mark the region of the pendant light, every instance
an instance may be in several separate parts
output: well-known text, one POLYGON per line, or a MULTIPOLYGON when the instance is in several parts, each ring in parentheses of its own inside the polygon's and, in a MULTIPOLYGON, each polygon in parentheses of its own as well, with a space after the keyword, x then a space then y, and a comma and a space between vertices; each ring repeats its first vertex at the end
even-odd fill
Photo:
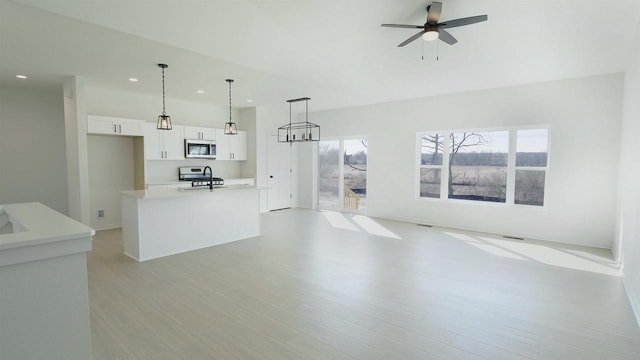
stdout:
POLYGON ((232 118, 231 97, 231 84, 235 81, 232 79, 227 79, 224 81, 228 82, 229 86, 229 122, 225 123, 224 134, 227 135, 237 135, 238 133, 237 126, 235 122, 232 122, 232 118))
POLYGON ((163 109, 162 114, 158 116, 157 127, 158 130, 172 130, 171 117, 165 113, 165 76, 164 72, 167 67, 168 69, 168 64, 157 64, 162 70, 162 89, 163 109))
POLYGON ((290 112, 289 123, 278 128, 278 142, 286 142, 291 143, 295 142, 320 141, 320 126, 308 121, 308 102, 311 98, 305 97, 301 98, 287 100, 290 107, 290 112), (305 101, 305 122, 292 122, 292 103, 298 102, 305 101))

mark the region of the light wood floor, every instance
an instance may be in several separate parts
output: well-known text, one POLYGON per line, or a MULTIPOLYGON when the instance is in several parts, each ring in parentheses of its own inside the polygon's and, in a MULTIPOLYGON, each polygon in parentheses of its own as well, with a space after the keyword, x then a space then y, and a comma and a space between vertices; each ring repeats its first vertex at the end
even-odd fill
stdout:
POLYGON ((609 251, 526 241, 508 240, 482 234, 389 221, 374 220, 361 216, 291 209, 262 215, 263 236, 141 263, 124 256, 120 229, 97 232, 88 260, 93 355, 95 360, 110 359, 370 359, 639 359, 640 333, 609 251))

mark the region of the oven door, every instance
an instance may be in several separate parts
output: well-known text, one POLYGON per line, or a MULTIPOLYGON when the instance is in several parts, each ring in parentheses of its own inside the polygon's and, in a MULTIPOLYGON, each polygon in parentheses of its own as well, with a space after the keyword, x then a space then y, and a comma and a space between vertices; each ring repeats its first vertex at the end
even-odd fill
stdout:
POLYGON ((199 140, 195 140, 185 139, 185 158, 197 158, 216 159, 216 146, 215 141, 199 140))

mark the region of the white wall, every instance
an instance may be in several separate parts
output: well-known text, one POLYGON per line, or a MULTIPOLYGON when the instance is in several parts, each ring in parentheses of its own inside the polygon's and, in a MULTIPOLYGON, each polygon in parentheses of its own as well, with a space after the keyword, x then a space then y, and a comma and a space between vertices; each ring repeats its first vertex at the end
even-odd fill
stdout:
POLYGON ((0 203, 40 202, 66 215, 69 214, 67 191, 67 179, 65 153, 65 128, 63 104, 62 87, 57 91, 41 91, 0 85, 0 203))
MULTIPOLYGON (((92 115, 100 115, 138 119, 155 123, 162 110, 162 99, 161 94, 155 95, 146 95, 86 86, 87 112, 92 115)), ((166 109, 174 124, 223 128, 225 123, 228 119, 228 107, 218 106, 211 104, 192 102, 168 97, 166 101, 166 109)), ((234 108, 233 113, 234 122, 238 117, 238 111, 234 108)), ((239 128, 243 129, 243 124, 238 121, 239 128)))
POLYGON ((638 231, 640 198, 640 168, 638 158, 640 151, 640 143, 637 139, 640 132, 640 79, 640 26, 636 34, 635 49, 635 56, 625 75, 624 102, 621 130, 619 178, 619 188, 617 208, 616 239, 614 249, 614 253, 622 264, 624 282, 637 318, 640 322, 640 235, 638 231))
POLYGON ((90 226, 97 230, 121 227, 121 196, 120 191, 134 189, 134 172, 133 137, 98 135, 89 135, 87 140, 88 144, 90 203, 90 226), (96 213, 97 209, 105 209, 105 218, 97 219, 96 213))
MULTIPOLYGON (((321 125, 322 137, 357 135, 368 135, 368 168, 367 213, 372 216, 454 227, 528 238, 609 248, 613 245, 615 216, 615 196, 617 185, 618 144, 620 133, 623 79, 621 74, 568 80, 403 101, 330 111, 312 113, 309 119, 321 125), (416 195, 416 133, 421 131, 471 128, 475 129, 550 124, 550 164, 547 181, 548 202, 544 208, 507 206, 500 204, 465 203, 437 200, 418 199, 416 195)), ((311 207, 311 171, 300 171, 300 206, 311 207)), ((301 158, 300 166, 311 166, 310 152, 305 152, 305 158, 301 158)))

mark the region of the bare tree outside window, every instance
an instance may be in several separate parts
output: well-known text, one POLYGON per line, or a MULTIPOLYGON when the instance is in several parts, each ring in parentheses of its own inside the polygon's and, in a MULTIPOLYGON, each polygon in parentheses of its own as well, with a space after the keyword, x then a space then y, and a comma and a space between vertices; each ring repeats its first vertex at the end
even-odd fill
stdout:
POLYGON ((318 204, 321 209, 343 209, 360 211, 366 209, 367 179, 367 154, 368 146, 367 139, 347 139, 343 140, 332 140, 320 141, 318 146, 318 204))
POLYGON ((351 139, 349 140, 344 140, 344 152, 343 156, 344 160, 344 208, 354 210, 364 210, 366 207, 367 183, 367 166, 368 144, 367 139, 351 139))
POLYGON ((545 181, 548 158, 548 128, 531 129, 429 133, 419 134, 420 151, 419 178, 419 191, 420 197, 444 198, 507 203, 507 182, 509 162, 510 156, 515 157, 515 178, 510 178, 513 193, 511 203, 525 205, 544 206, 545 181), (515 153, 510 155, 509 143, 511 137, 517 140, 515 153))
MULTIPOLYGON (((506 166, 506 155, 509 146, 504 146, 504 153, 498 156, 494 156, 492 132, 463 132, 449 134, 449 158, 447 166, 448 176, 448 198, 504 202, 506 198, 506 169, 499 169, 506 166)), ((445 150, 444 134, 424 134, 422 138, 422 155, 421 164, 425 165, 432 164, 437 165, 442 163, 442 155, 445 150)), ((431 176, 432 182, 434 175, 440 174, 421 170, 427 181, 431 176)))

